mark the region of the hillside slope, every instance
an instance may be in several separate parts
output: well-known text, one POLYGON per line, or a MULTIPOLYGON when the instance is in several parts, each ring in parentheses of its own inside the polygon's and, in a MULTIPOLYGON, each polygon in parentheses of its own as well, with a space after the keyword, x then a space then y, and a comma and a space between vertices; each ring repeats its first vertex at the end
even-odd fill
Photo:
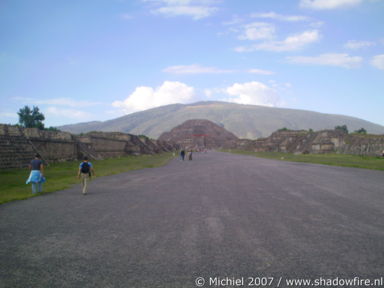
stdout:
POLYGON ((338 125, 347 125, 350 131, 365 128, 369 133, 378 134, 384 134, 384 126, 372 123, 358 118, 341 115, 327 114, 303 110, 265 107, 266 106, 246 105, 222 102, 199 102, 192 104, 175 104, 169 105, 134 113, 111 120, 100 122, 92 122, 61 126, 59 129, 73 133, 79 133, 93 131, 114 131, 134 134, 138 135, 143 134, 153 138, 157 138, 164 132, 166 132, 188 120, 193 119, 206 119, 214 122, 220 125, 240 138, 245 138, 252 139, 269 136, 273 132, 284 127, 295 130, 306 129, 320 130, 327 129, 332 129, 338 125))

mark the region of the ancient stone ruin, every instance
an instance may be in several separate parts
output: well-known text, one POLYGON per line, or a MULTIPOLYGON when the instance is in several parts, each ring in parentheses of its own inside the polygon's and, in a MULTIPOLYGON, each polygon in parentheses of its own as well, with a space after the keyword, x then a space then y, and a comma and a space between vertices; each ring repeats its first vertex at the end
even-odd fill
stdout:
POLYGON ((139 136, 117 132, 92 132, 82 135, 73 135, 67 132, 38 130, 37 128, 21 128, 17 126, 4 125, 0 124, 0 169, 26 167, 36 152, 40 154, 47 163, 80 159, 86 156, 92 159, 102 159, 127 155, 151 154, 169 151, 174 151, 180 148, 198 150, 223 148, 238 149, 259 152, 265 151, 274 152, 301 153, 338 153, 362 155, 380 155, 384 149, 384 135, 370 135, 348 134, 339 130, 310 131, 302 130, 286 130, 274 132, 271 136, 255 140, 239 139, 232 133, 222 127, 208 120, 197 119, 187 121, 160 136, 159 140, 150 139, 144 136, 139 136))
POLYGON ((91 132, 84 135, 75 135, 65 132, 40 130, 36 128, 21 128, 17 126, 3 125, 0 124, 0 169, 9 168, 17 168, 26 167, 36 153, 40 154, 46 162, 55 162, 82 159, 85 155, 91 159, 101 159, 126 155, 153 154, 163 152, 172 151, 178 148, 165 142, 153 140, 143 136, 141 137, 135 135, 120 133, 96 132, 91 132))
POLYGON ((229 148, 260 152, 275 152, 298 153, 338 153, 364 155, 380 155, 384 148, 384 135, 370 135, 348 134, 340 130, 309 131, 305 130, 283 130, 274 132, 268 137, 255 140, 239 139, 233 134, 222 127, 208 120, 196 119, 198 120, 189 120, 167 132, 162 134, 159 139, 167 142, 176 144, 188 149, 194 149, 205 148, 209 149, 222 148, 229 148))
POLYGON ((174 145, 178 145, 186 149, 200 149, 204 148, 208 149, 219 148, 235 148, 236 144, 239 139, 232 133, 220 126, 208 120, 200 119, 195 119, 193 120, 189 120, 174 128, 170 132, 166 132, 159 136, 159 140, 164 142, 173 143, 174 145))
POLYGON ((261 152, 276 152, 299 153, 307 154, 308 153, 337 153, 361 155, 369 155, 374 156, 381 155, 381 153, 384 149, 384 135, 370 135, 348 134, 339 130, 326 130, 314 132, 315 131, 297 130, 289 130, 287 131, 279 131, 272 133, 272 135, 268 137, 255 140, 239 140, 237 148, 250 151, 261 152))

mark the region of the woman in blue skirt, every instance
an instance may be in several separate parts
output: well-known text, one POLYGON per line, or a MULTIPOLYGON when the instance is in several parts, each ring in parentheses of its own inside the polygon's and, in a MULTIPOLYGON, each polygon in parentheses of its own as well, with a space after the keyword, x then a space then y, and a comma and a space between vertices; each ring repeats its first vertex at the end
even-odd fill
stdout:
POLYGON ((35 159, 33 159, 29 165, 29 169, 31 170, 30 175, 27 181, 26 180, 26 184, 32 183, 32 192, 33 194, 42 192, 42 183, 46 182, 45 181, 45 178, 43 174, 44 172, 44 167, 43 163, 39 154, 35 154, 35 159))

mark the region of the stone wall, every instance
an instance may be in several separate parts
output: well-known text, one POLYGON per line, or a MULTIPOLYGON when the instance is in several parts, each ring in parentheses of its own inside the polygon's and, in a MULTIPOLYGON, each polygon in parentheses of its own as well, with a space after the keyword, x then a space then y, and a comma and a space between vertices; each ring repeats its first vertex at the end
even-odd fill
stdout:
POLYGON ((91 159, 101 159, 128 155, 151 154, 176 150, 175 146, 159 141, 152 140, 145 137, 139 137, 135 135, 120 133, 94 132, 83 135, 73 135, 67 132, 55 131, 47 131, 34 128, 21 128, 17 126, 3 125, 0 124, 0 169, 27 167, 32 158, 38 152, 47 163, 82 159, 85 155, 91 159))
MULTIPOLYGON (((0 124, 0 169, 23 167, 27 167, 35 153, 39 153, 47 163, 80 159, 86 156, 92 159, 101 159, 128 155, 151 154, 177 150, 181 144, 172 144, 166 141, 153 140, 146 137, 114 132, 91 132, 84 135, 73 135, 67 132, 39 130, 35 128, 24 129, 17 126, 4 125, 0 124)), ((259 152, 262 151, 296 153, 338 153, 364 155, 380 155, 384 149, 384 135, 367 135, 349 134, 336 130, 327 130, 315 132, 301 131, 276 131, 269 137, 255 140, 239 139, 227 147, 259 152)))
POLYGON ((381 155, 381 153, 384 149, 384 135, 370 135, 348 134, 338 130, 328 130, 313 132, 302 130, 297 131, 278 131, 273 133, 270 137, 254 140, 242 140, 238 141, 237 148, 257 152, 277 152, 300 153, 338 153, 362 155, 381 155))
POLYGON ((50 131, 40 130, 36 128, 29 128, 25 129, 21 129, 23 134, 33 145, 36 151, 40 153, 44 158, 47 161, 55 162, 62 161, 74 160, 78 158, 78 148, 75 141, 73 137, 70 133, 58 131, 50 131))
POLYGON ((349 135, 344 138, 343 146, 342 144, 337 150, 341 153, 351 154, 366 155, 381 155, 384 150, 384 135, 349 135))
POLYGON ((22 132, 19 128, 14 126, 0 125, 0 168, 25 167, 33 157, 36 151, 31 143, 27 138, 23 136, 22 132))

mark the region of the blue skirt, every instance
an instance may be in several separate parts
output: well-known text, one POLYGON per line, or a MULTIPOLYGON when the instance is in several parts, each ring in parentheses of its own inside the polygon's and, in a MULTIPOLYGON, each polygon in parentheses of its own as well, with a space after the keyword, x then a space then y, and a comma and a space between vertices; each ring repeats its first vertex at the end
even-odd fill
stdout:
POLYGON ((28 179, 27 178, 26 184, 33 183, 42 183, 46 182, 45 176, 44 178, 39 170, 32 170, 28 179))

